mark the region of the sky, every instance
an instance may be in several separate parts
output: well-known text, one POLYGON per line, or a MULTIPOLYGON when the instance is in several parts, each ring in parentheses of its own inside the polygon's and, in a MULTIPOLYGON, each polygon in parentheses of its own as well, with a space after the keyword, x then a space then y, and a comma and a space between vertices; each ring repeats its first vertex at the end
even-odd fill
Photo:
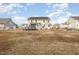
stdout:
POLYGON ((1 3, 0 6, 0 18, 12 18, 13 22, 14 22, 19 25, 27 23, 27 19, 30 17, 34 17, 39 16, 37 17, 41 16, 44 17, 42 16, 46 17, 44 16, 49 17, 50 17, 51 20, 50 21, 51 25, 52 24, 60 23, 58 24, 66 22, 68 20, 69 16, 79 16, 79 4, 77 3, 1 3))

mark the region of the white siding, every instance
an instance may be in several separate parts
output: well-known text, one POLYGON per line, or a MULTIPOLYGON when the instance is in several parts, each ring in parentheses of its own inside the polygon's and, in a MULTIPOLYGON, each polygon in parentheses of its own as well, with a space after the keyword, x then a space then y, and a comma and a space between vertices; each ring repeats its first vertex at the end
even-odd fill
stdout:
POLYGON ((4 28, 4 24, 0 24, 0 30, 3 30, 4 28))
POLYGON ((60 28, 67 28, 68 25, 64 24, 62 24, 61 23, 60 28))
POLYGON ((68 28, 77 29, 79 29, 79 21, 75 19, 71 18, 68 20, 68 24, 69 22, 68 28))

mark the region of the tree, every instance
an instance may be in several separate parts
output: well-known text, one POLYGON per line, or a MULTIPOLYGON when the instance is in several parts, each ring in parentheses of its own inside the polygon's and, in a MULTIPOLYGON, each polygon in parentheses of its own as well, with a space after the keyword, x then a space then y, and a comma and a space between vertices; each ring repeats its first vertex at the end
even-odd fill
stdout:
POLYGON ((19 28, 19 26, 20 25, 16 24, 16 28, 19 28))

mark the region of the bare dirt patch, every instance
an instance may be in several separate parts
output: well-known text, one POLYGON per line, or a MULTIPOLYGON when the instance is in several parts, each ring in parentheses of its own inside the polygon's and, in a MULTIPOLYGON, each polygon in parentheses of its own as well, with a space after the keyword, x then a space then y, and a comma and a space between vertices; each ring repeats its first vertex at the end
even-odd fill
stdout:
POLYGON ((47 54, 52 55, 52 54, 55 55, 61 55, 68 54, 66 55, 73 54, 79 54, 79 32, 73 32, 59 31, 46 30, 42 31, 44 30, 40 31, 42 30, 39 31, 35 30, 25 31, 19 30, 15 30, 13 31, 0 31, 0 54, 4 54, 19 55, 41 55, 39 54, 44 55, 42 54, 49 55, 47 54))

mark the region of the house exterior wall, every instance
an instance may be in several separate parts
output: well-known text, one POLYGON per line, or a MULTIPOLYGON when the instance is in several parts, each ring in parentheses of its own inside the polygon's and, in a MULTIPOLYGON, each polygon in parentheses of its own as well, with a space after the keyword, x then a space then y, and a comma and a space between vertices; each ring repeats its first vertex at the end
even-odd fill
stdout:
POLYGON ((33 27, 35 28, 36 27, 36 29, 44 29, 44 28, 48 28, 48 25, 49 25, 49 18, 46 18, 46 17, 45 18, 44 17, 33 17, 28 19, 28 25, 31 25, 30 27, 32 26, 32 29, 33 27), (33 26, 32 25, 33 25, 33 26))
POLYGON ((16 29, 16 25, 11 22, 9 22, 5 24, 5 29, 16 29))
POLYGON ((16 26, 8 24, 6 24, 4 28, 4 29, 8 30, 6 29, 16 29, 16 26))
POLYGON ((4 24, 0 24, 0 30, 3 30, 4 28, 4 24))
POLYGON ((68 28, 76 29, 79 29, 79 21, 77 19, 71 18, 68 20, 68 25, 69 23, 68 28))
POLYGON ((61 29, 67 28, 68 25, 64 24, 60 24, 60 26, 58 27, 63 28, 61 29))
POLYGON ((0 23, 0 30, 5 30, 12 29, 16 29, 16 25, 11 21, 4 23, 0 23))

